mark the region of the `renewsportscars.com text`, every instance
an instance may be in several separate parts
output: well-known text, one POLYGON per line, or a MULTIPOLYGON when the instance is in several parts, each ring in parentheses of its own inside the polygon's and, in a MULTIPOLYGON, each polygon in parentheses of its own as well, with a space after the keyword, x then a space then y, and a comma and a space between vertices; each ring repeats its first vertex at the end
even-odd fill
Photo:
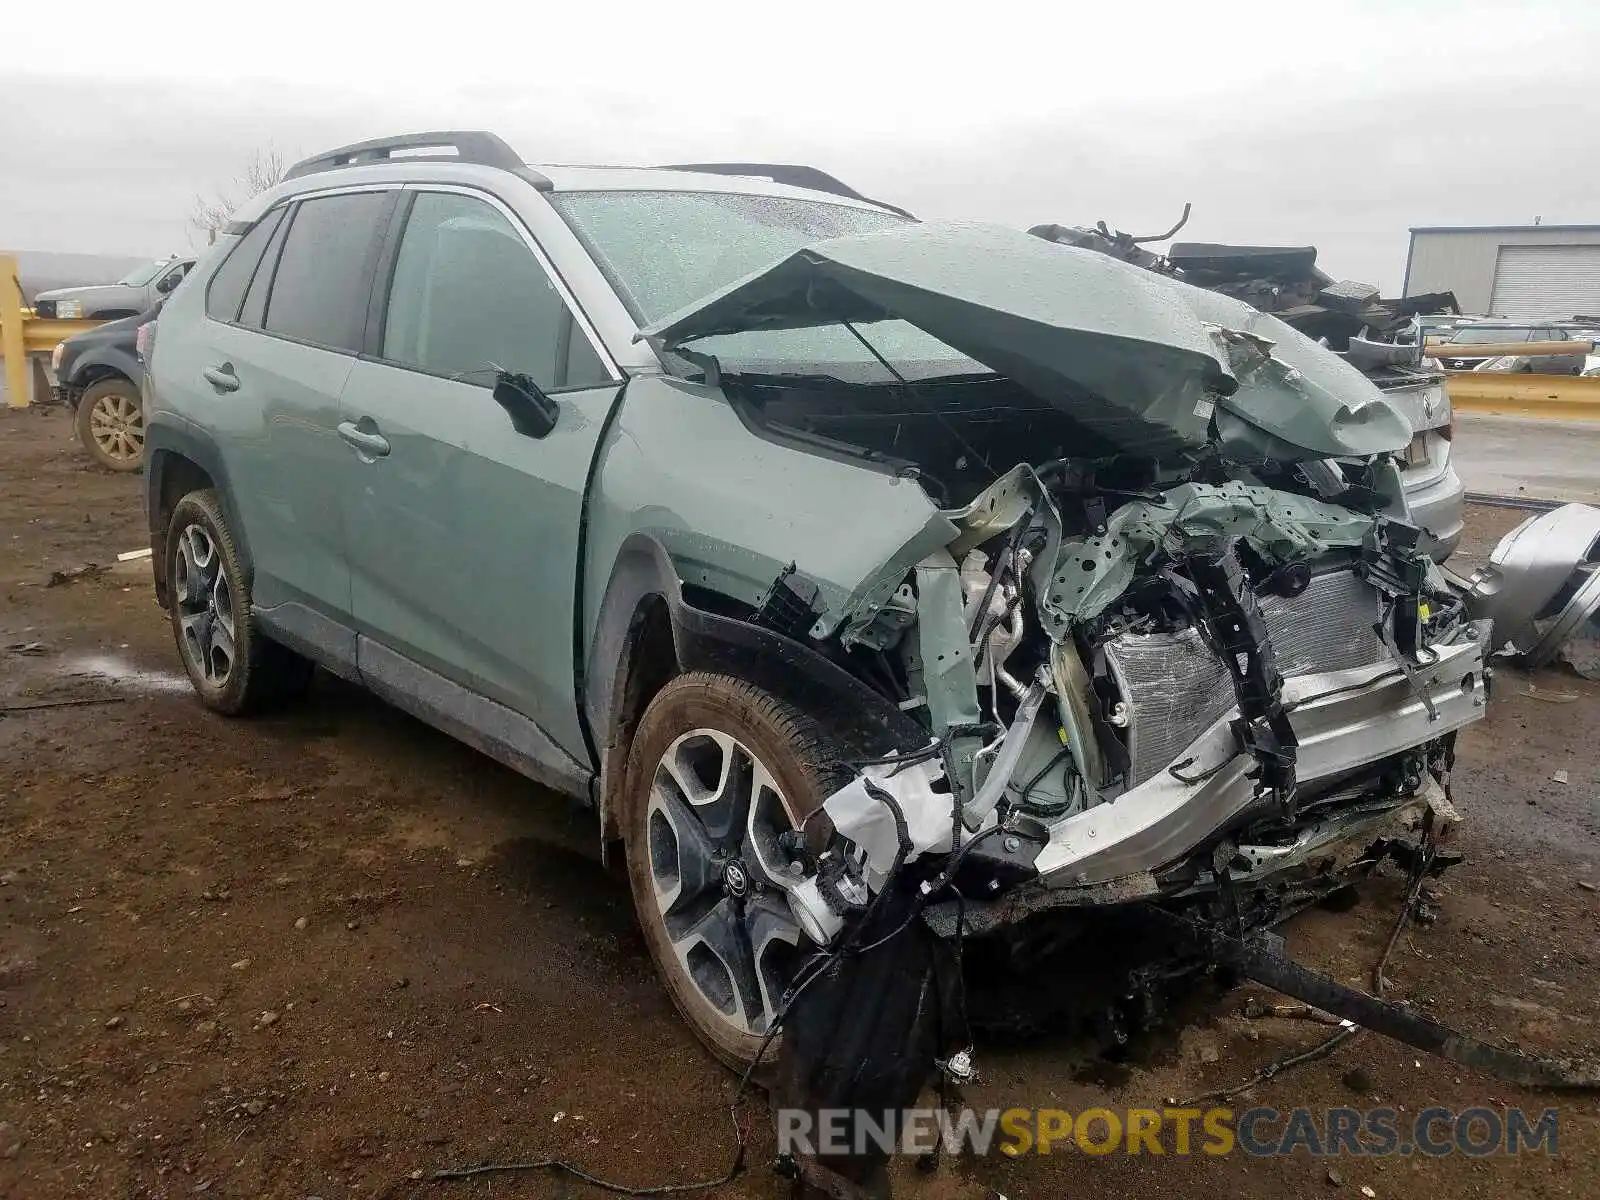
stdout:
POLYGON ((1073 1149, 1092 1155, 1248 1155, 1256 1158, 1289 1155, 1382 1157, 1411 1156, 1558 1154, 1559 1110, 1475 1107, 1458 1110, 1429 1105, 1412 1114, 1391 1108, 1249 1109, 1164 1107, 1115 1109, 1095 1107, 1075 1112, 1059 1108, 974 1110, 912 1109, 877 1114, 847 1109, 777 1111, 778 1147, 781 1154, 862 1154, 870 1150, 919 1155, 938 1147, 951 1154, 1047 1154, 1073 1149))

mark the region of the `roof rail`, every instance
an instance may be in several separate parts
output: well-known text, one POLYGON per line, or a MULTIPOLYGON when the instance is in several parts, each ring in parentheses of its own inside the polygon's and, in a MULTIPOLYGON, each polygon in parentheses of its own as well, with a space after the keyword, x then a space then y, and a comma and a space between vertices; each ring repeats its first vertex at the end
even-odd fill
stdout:
POLYGON ((549 187, 549 181, 528 170, 520 156, 501 138, 487 131, 459 130, 426 132, 375 139, 345 146, 302 160, 291 167, 284 178, 291 179, 354 165, 388 162, 398 159, 408 162, 454 162, 490 166, 522 174, 537 186, 549 187))
POLYGON ((835 177, 817 168, 798 164, 752 163, 695 163, 691 164, 667 164, 662 169, 683 170, 725 175, 765 178, 780 184, 837 195, 879 207, 914 220, 912 213, 894 205, 866 197, 835 177))

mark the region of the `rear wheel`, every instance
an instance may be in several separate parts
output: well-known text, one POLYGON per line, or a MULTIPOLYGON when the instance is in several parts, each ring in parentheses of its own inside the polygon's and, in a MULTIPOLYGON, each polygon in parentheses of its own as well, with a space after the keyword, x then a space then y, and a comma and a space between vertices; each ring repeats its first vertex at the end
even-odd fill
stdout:
POLYGON ((726 676, 692 673, 669 682, 647 707, 630 749, 626 782, 626 856, 633 896, 650 952, 678 1009, 697 1035, 725 1063, 740 1070, 754 1058, 776 1016, 785 989, 811 946, 790 913, 786 892, 801 881, 800 867, 779 849, 779 837, 805 820, 836 786, 840 747, 815 720, 749 683, 726 676))
POLYGON ((101 465, 117 471, 136 471, 142 466, 144 455, 144 429, 141 397, 138 389, 131 381, 118 377, 100 380, 85 390, 77 406, 76 427, 79 438, 92 458, 101 465))
POLYGON ((214 491, 206 488, 185 495, 174 508, 167 536, 167 577, 170 582, 170 621, 183 664, 201 701, 218 712, 234 715, 276 707, 303 694, 309 685, 314 667, 309 661, 253 629, 251 596, 236 548, 214 491))

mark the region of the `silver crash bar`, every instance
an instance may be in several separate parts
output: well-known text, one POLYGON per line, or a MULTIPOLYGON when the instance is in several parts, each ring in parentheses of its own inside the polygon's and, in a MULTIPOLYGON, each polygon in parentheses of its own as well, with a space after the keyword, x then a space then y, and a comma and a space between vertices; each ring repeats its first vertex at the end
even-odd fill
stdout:
MULTIPOLYGON (((1484 661, 1488 630, 1486 621, 1476 628, 1477 637, 1432 647, 1433 662, 1412 667, 1409 680, 1394 661, 1342 671, 1299 675, 1284 680, 1282 697, 1299 742, 1296 776, 1303 783, 1327 778, 1416 746, 1482 718, 1486 701, 1484 661)), ((1250 806, 1254 799, 1253 759, 1239 751, 1230 724, 1238 716, 1236 708, 1220 718, 1182 753, 1188 784, 1167 770, 1113 800, 1056 822, 1034 864, 1047 886, 1068 888, 1103 884, 1174 863, 1250 806)))

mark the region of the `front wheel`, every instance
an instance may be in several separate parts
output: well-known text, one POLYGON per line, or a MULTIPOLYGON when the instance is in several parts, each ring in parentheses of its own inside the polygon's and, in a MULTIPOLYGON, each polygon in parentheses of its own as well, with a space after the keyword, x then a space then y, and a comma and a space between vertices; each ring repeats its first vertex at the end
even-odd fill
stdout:
POLYGON ((144 430, 141 395, 132 381, 118 377, 104 379, 89 386, 79 400, 76 415, 76 429, 80 441, 94 461, 112 470, 126 472, 138 470, 144 462, 144 430))
POLYGON ((780 850, 779 836, 799 826, 837 786, 841 748, 818 722, 751 684, 731 677, 696 673, 670 681, 647 707, 631 746, 626 775, 626 858, 634 900, 652 958, 685 1021, 718 1058, 738 1070, 752 1062, 778 1013, 782 995, 811 946, 791 914, 786 893, 801 881, 803 868, 780 850))

